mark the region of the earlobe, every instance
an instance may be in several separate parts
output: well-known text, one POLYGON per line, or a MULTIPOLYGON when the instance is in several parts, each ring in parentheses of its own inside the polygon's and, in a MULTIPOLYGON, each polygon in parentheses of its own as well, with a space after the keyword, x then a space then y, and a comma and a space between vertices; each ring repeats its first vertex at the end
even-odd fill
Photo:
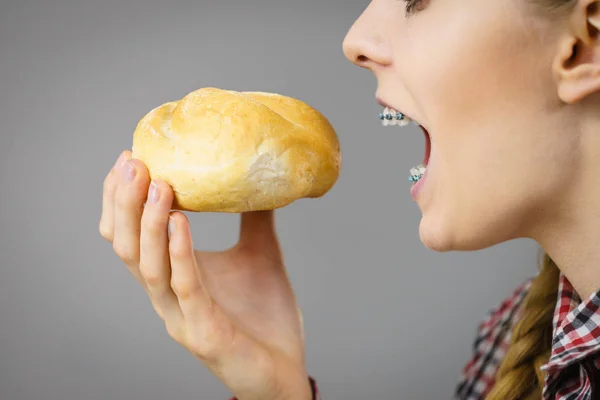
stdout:
POLYGON ((569 104, 575 103, 592 94, 600 91, 600 0, 580 0, 570 16, 568 37, 564 39, 561 45, 559 54, 555 61, 554 70, 558 80, 558 94, 562 101, 569 104))

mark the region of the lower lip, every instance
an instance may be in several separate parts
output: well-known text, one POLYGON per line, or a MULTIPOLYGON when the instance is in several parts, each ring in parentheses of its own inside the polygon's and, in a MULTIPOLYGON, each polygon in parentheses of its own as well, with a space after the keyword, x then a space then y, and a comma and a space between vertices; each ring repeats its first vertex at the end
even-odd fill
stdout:
POLYGON ((423 174, 422 178, 413 185, 410 190, 410 193, 413 199, 416 200, 418 196, 418 195, 422 189, 428 174, 428 169, 426 169, 424 174, 423 174))

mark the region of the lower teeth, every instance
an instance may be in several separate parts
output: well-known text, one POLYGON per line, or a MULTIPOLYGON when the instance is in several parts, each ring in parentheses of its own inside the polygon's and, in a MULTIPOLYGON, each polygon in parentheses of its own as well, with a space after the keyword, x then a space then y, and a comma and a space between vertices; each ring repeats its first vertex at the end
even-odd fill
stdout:
POLYGON ((426 165, 422 164, 419 165, 410 169, 410 175, 408 179, 409 181, 415 183, 421 179, 425 173, 426 169, 426 165))

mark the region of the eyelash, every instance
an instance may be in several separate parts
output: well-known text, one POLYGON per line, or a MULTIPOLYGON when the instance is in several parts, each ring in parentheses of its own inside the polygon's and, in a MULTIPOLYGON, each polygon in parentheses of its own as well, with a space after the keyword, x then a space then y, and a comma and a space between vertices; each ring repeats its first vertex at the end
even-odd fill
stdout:
POLYGON ((422 0, 404 0, 406 3, 406 12, 407 16, 414 13, 414 9, 418 6, 419 6, 422 0))

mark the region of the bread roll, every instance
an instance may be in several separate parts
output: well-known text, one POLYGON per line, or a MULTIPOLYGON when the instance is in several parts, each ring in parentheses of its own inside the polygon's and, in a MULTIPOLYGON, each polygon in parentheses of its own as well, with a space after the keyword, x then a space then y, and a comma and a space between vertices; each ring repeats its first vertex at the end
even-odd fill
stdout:
POLYGON ((164 180, 172 186, 175 196, 173 209, 198 212, 221 212, 236 213, 281 208, 301 198, 318 198, 328 192, 338 179, 341 166, 341 156, 338 138, 332 126, 322 114, 302 101, 274 93, 256 92, 240 92, 209 87, 193 91, 178 101, 168 102, 152 110, 139 121, 133 136, 132 156, 146 164, 151 178, 164 180))

